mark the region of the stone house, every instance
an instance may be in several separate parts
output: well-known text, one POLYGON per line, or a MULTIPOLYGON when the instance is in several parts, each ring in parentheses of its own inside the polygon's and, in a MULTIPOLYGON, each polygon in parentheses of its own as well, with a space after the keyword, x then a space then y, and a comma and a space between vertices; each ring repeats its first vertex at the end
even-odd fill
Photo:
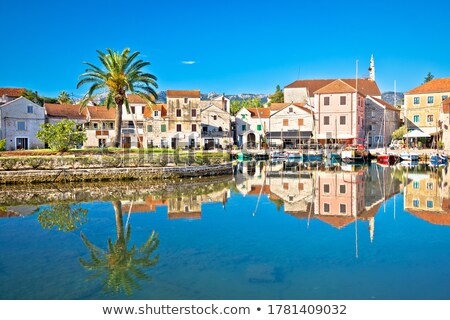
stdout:
POLYGON ((235 143, 239 148, 250 149, 258 149, 262 147, 266 139, 266 133, 269 129, 269 120, 271 113, 270 108, 242 108, 236 113, 235 120, 235 143))
POLYGON ((441 125, 440 127, 442 131, 442 141, 444 145, 444 148, 449 149, 450 145, 450 98, 448 98, 441 102, 441 109, 440 116, 439 120, 441 125))
POLYGON ((233 145, 233 139, 231 129, 231 117, 229 111, 228 113, 226 103, 222 105, 222 101, 210 101, 209 103, 201 109, 201 146, 206 150, 217 148, 226 149, 233 145))
POLYGON ((115 110, 114 108, 108 109, 104 106, 86 106, 86 123, 83 125, 86 130, 87 139, 84 143, 83 147, 106 147, 111 146, 114 136, 115 110))
POLYGON ((381 99, 369 96, 367 96, 365 103, 365 116, 366 134, 367 142, 369 147, 381 147, 389 145, 392 139, 392 133, 400 127, 400 109, 393 106, 381 99))
POLYGON ((36 137, 37 132, 41 129, 41 125, 45 122, 45 111, 43 107, 36 104, 23 97, 20 97, 16 99, 0 105, 0 139, 6 139, 6 150, 33 149, 44 148, 44 143, 36 137))
POLYGON ((144 137, 145 145, 149 148, 169 148, 169 135, 168 131, 169 123, 169 119, 167 115, 167 104, 156 104, 151 106, 146 106, 144 113, 144 137))
POLYGON ((433 140, 435 141, 441 139, 441 132, 439 120, 441 111, 441 102, 450 97, 450 78, 437 78, 421 85, 405 93, 404 99, 405 121, 408 131, 417 129, 430 135, 432 137, 428 139, 428 144, 431 145, 433 140))
POLYGON ((297 148, 299 144, 304 144, 309 143, 313 135, 314 123, 314 116, 313 112, 302 104, 280 103, 273 103, 270 108, 271 112, 268 130, 266 134, 268 144, 272 147, 293 148, 297 148))

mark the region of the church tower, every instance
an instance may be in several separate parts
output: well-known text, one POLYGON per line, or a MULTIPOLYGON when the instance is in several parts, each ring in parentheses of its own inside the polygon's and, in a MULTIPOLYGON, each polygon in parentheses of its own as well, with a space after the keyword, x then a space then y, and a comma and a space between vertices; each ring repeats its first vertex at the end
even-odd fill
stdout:
POLYGON ((370 77, 368 78, 372 81, 375 81, 375 71, 374 58, 372 53, 370 61, 370 65, 369 69, 368 69, 370 73, 370 77))

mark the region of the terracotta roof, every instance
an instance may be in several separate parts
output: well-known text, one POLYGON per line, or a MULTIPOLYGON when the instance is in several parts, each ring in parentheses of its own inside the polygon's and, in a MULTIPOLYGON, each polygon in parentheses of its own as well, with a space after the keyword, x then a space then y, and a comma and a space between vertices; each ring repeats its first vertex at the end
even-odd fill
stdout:
POLYGON ((78 105, 64 104, 53 104, 45 103, 44 107, 45 107, 46 112, 49 117, 65 118, 70 119, 85 119, 87 114, 86 108, 83 108, 80 113, 80 106, 78 105))
POLYGON ((312 111, 304 106, 306 105, 302 103, 273 103, 270 105, 270 109, 277 112, 289 106, 293 105, 300 108, 305 111, 309 113, 312 113, 312 111))
POLYGON ((318 219, 339 229, 340 229, 350 224, 355 221, 355 218, 350 216, 332 216, 321 215, 317 216, 318 219))
POLYGON ((315 94, 332 93, 351 93, 355 91, 355 88, 346 83, 339 79, 338 79, 334 81, 314 92, 315 94))
MULTIPOLYGON (((136 94, 127 94, 127 98, 129 103, 138 103, 147 104, 147 101, 143 99, 143 98, 136 94)), ((151 101, 154 101, 153 97, 151 96, 150 95, 151 101)))
POLYGON ((0 88, 0 96, 7 95, 5 96, 16 97, 22 96, 20 95, 25 92, 26 89, 24 88, 0 88))
POLYGON ((130 204, 123 204, 122 207, 122 211, 125 213, 131 212, 132 213, 139 213, 152 212, 156 209, 146 204, 138 203, 139 204, 133 203, 133 204, 130 212, 130 204))
POLYGON ((445 92, 450 92, 450 78, 438 78, 432 80, 417 87, 405 93, 406 94, 416 94, 424 93, 445 92))
POLYGON ((271 109, 269 108, 247 108, 247 110, 251 113, 251 117, 254 118, 269 118, 271 109))
POLYGON ((153 116, 153 111, 161 111, 161 117, 163 117, 167 116, 167 111, 166 104, 155 104, 151 106, 147 105, 146 104, 144 111, 144 117, 147 118, 152 118, 153 116))
POLYGON ((115 120, 115 108, 110 108, 109 110, 104 106, 88 106, 87 108, 90 116, 90 120, 115 120))
MULTIPOLYGON (((298 80, 292 83, 284 88, 307 88, 309 96, 313 97, 315 92, 320 89, 337 80, 339 79, 318 79, 320 80, 298 80)), ((358 91, 364 95, 381 96, 381 93, 378 87, 376 82, 371 80, 367 78, 357 78, 358 87, 358 91)), ((340 79, 341 80, 356 90, 356 79, 340 79)))
POLYGON ((167 90, 166 93, 166 97, 169 98, 200 98, 200 90, 167 90))
POLYGON ((380 208, 382 203, 379 203, 375 205, 368 210, 366 210, 360 214, 358 218, 362 220, 367 220, 367 219, 375 217, 378 212, 380 208))
POLYGON ((407 211, 411 213, 413 215, 432 224, 450 226, 450 214, 446 213, 439 213, 430 211, 420 210, 412 210, 408 209, 407 211))
POLYGON ((248 194, 255 195, 259 195, 261 192, 261 188, 262 190, 262 194, 269 194, 270 192, 270 185, 264 185, 264 187, 263 187, 260 185, 253 185, 252 184, 251 189, 248 193, 248 194))
POLYGON ((442 112, 446 113, 450 113, 450 98, 445 99, 442 103, 442 112))
POLYGON ((377 102, 382 105, 387 109, 394 111, 400 112, 400 109, 394 106, 393 106, 387 102, 381 99, 369 96, 369 98, 377 102))

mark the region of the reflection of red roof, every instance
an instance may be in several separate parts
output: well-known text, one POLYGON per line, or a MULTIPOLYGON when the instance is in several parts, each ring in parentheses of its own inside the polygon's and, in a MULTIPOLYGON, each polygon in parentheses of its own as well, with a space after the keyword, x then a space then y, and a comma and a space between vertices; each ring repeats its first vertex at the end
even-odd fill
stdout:
POLYGON ((166 93, 166 97, 169 98, 200 98, 200 90, 167 90, 166 93))
POLYGON ((180 219, 201 219, 201 212, 199 211, 197 212, 169 212, 168 214, 168 218, 169 220, 180 219))
POLYGON ((270 116, 270 108, 247 108, 247 110, 251 113, 251 117, 256 118, 269 118, 270 116))
POLYGON ((64 104, 55 104, 45 103, 44 107, 45 107, 46 112, 49 117, 65 118, 72 119, 85 119, 87 113, 86 108, 83 108, 80 112, 80 106, 78 105, 64 104))
POLYGON ((116 109, 114 108, 107 109, 105 106, 87 106, 88 110, 91 120, 115 120, 115 113, 116 109))
POLYGON ((144 117, 148 118, 152 118, 153 116, 153 112, 151 111, 160 111, 161 113, 161 117, 163 117, 167 116, 167 111, 166 104, 156 104, 149 106, 150 105, 146 105, 144 111, 144 117))
POLYGON ((335 227, 336 228, 340 229, 350 224, 355 221, 355 218, 350 216, 332 216, 321 215, 317 216, 317 218, 322 221, 335 227))
POLYGON ((126 204, 122 205, 123 214, 124 213, 129 213, 127 212, 136 213, 141 213, 155 211, 155 209, 151 207, 146 204, 139 203, 139 204, 134 203, 133 202, 132 207, 131 204, 126 204), (130 210, 130 205, 131 207, 131 211, 130 210))
POLYGON ((14 97, 19 97, 24 93, 26 89, 22 88, 0 88, 0 96, 7 95, 5 96, 14 97))
POLYGON ((423 84, 405 93, 406 94, 416 94, 424 93, 445 92, 450 92, 450 78, 437 78, 423 84))
POLYGON ((408 209, 408 212, 415 216, 432 224, 450 226, 450 214, 448 213, 439 213, 430 211, 420 210, 412 210, 408 209))
MULTIPOLYGON (((321 79, 317 80, 298 80, 292 83, 284 88, 307 88, 309 96, 312 97, 314 96, 314 92, 333 82, 338 79, 321 79)), ((381 96, 381 93, 375 81, 365 78, 358 78, 357 81, 358 87, 358 91, 364 95, 381 96)), ((348 85, 355 89, 356 86, 356 79, 340 79, 348 85)))
POLYGON ((379 203, 368 210, 361 213, 358 218, 362 220, 365 220, 376 216, 382 203, 379 203))
POLYGON ((263 188, 261 185, 253 185, 252 184, 251 189, 248 193, 248 194, 255 195, 259 195, 261 192, 261 188, 262 190, 262 194, 269 194, 270 192, 270 186, 265 184, 263 188))

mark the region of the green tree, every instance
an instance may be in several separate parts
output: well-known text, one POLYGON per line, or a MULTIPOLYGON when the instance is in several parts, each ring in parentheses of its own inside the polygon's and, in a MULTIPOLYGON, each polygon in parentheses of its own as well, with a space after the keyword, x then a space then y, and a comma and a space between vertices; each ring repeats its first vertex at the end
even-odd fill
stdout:
POLYGON ((79 126, 74 121, 65 119, 60 122, 53 124, 45 123, 41 125, 41 130, 37 132, 36 136, 43 142, 48 144, 49 147, 53 150, 61 152, 69 150, 69 149, 81 144, 87 139, 85 129, 80 130, 79 126))
POLYGON ((44 101, 43 97, 39 97, 38 93, 29 89, 27 89, 20 95, 31 101, 43 107, 44 101))
POLYGON ((131 225, 129 224, 126 230, 123 224, 122 205, 120 201, 113 201, 113 205, 116 218, 116 229, 117 239, 114 243, 110 237, 108 240, 107 250, 103 250, 90 242, 82 232, 81 235, 82 240, 89 250, 91 261, 80 258, 81 265, 87 270, 95 272, 92 278, 102 278, 101 282, 103 286, 103 290, 107 293, 117 294, 122 292, 127 295, 131 295, 134 289, 141 289, 137 280, 145 280, 150 281, 151 277, 146 274, 142 269, 147 269, 157 264, 160 255, 153 255, 159 244, 158 235, 153 231, 147 240, 142 246, 138 248, 134 245, 129 248, 129 243, 131 236, 131 225))
POLYGON ((277 84, 275 93, 270 96, 270 102, 273 103, 283 103, 284 101, 284 96, 283 92, 280 87, 279 84, 278 86, 277 84))
POLYGON ((57 99, 60 104, 70 104, 72 103, 72 99, 71 99, 69 94, 65 91, 61 91, 57 99))
POLYGON ((406 126, 403 126, 399 128, 392 133, 392 138, 395 140, 399 140, 403 139, 403 135, 407 133, 407 131, 406 126))
POLYGON ((59 203, 61 204, 51 205, 47 208, 41 211, 38 216, 38 220, 44 229, 51 229, 54 227, 61 231, 68 232, 75 230, 82 226, 87 220, 87 216, 88 210, 82 208, 78 205, 72 205, 65 203, 59 203))
POLYGON ((113 143, 115 147, 119 147, 121 143, 122 109, 124 104, 128 112, 130 112, 127 93, 137 94, 151 105, 157 100, 157 94, 154 88, 158 87, 156 82, 157 78, 152 74, 144 72, 142 69, 151 63, 136 59, 140 52, 135 52, 130 55, 130 49, 126 48, 120 53, 107 48, 105 53, 97 50, 102 67, 101 68, 87 62, 83 62, 89 67, 84 73, 80 75, 81 80, 77 83, 77 89, 87 83, 91 84, 89 90, 84 96, 81 102, 81 107, 86 107, 89 101, 93 99, 100 90, 106 90, 107 96, 105 102, 107 108, 115 107, 115 135, 113 143))
POLYGON ((241 102, 242 101, 236 100, 232 100, 230 106, 230 111, 231 115, 235 115, 243 106, 241 102))
POLYGON ((428 72, 428 73, 424 79, 424 83, 426 83, 434 79, 434 75, 431 74, 431 72, 428 72))

